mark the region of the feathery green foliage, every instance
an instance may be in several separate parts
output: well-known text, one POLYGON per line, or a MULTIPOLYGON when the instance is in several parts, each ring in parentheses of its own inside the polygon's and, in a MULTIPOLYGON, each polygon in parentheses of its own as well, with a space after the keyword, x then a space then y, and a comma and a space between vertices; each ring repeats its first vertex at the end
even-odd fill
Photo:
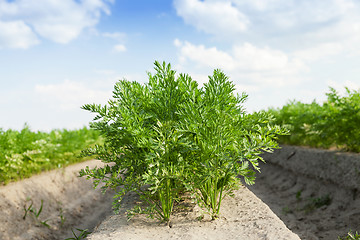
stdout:
POLYGON ((175 202, 185 190, 197 196, 198 203, 205 207, 214 219, 219 215, 221 200, 240 184, 239 175, 244 176, 246 183, 253 183, 255 171, 259 170, 257 161, 262 160, 259 154, 277 147, 276 139, 278 134, 285 134, 285 129, 269 124, 272 120, 270 114, 262 112, 247 115, 241 106, 246 99, 246 95, 239 96, 234 93, 234 85, 222 71, 216 69, 203 88, 199 88, 198 83, 185 74, 181 74, 177 77, 169 64, 155 62, 155 74, 148 73, 149 82, 143 85, 123 80, 115 84, 112 98, 107 105, 85 104, 82 109, 97 113, 91 127, 101 132, 105 140, 104 145, 97 145, 84 151, 84 155, 90 156, 94 155, 107 164, 104 168, 83 169, 79 175, 95 179, 95 186, 101 182, 105 183, 103 189, 121 187, 117 195, 118 199, 115 203, 115 209, 127 192, 136 192, 144 202, 148 203, 147 207, 135 206, 131 213, 146 213, 163 221, 169 221, 175 202))
POLYGON ((200 90, 192 88, 191 96, 181 109, 179 113, 183 120, 180 124, 181 131, 188 134, 189 138, 193 144, 192 157, 191 155, 189 166, 193 173, 190 177, 192 185, 191 190, 197 194, 198 202, 208 210, 212 218, 216 218, 219 214, 221 202, 224 197, 232 192, 240 183, 239 175, 243 176, 246 183, 253 184, 255 179, 255 173, 252 169, 259 170, 258 165, 258 161, 263 159, 258 155, 264 151, 271 152, 273 148, 277 148, 277 144, 275 141, 277 134, 285 134, 284 130, 277 126, 270 125, 271 116, 263 112, 248 114, 244 111, 242 105, 247 98, 247 94, 237 95, 234 94, 235 86, 221 70, 215 70, 212 76, 209 77, 209 82, 200 90))

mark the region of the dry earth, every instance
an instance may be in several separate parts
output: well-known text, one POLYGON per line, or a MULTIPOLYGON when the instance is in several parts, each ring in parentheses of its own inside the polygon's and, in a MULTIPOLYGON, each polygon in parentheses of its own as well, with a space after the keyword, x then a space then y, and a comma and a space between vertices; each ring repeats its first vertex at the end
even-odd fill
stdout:
POLYGON ((174 240, 205 239, 230 239, 253 240, 299 240, 300 238, 288 229, 280 219, 260 200, 250 191, 246 187, 242 186, 235 194, 234 198, 225 198, 222 204, 221 214, 221 218, 212 221, 208 215, 204 215, 203 211, 196 206, 189 204, 185 210, 176 212, 171 220, 171 227, 154 220, 148 219, 143 216, 137 216, 127 222, 125 210, 132 206, 136 199, 133 195, 126 199, 122 211, 119 215, 114 215, 107 218, 103 223, 99 225, 94 233, 87 238, 90 240, 114 240, 118 239, 137 240, 144 240, 156 239, 163 240, 170 239, 174 240), (205 216, 201 221, 202 216, 205 216))
POLYGON ((75 233, 79 233, 75 228, 84 229, 92 229, 102 220, 108 215, 112 213, 111 207, 112 195, 110 192, 104 195, 98 190, 93 190, 92 182, 83 178, 77 177, 80 170, 86 166, 94 167, 102 165, 100 161, 91 160, 64 168, 43 173, 34 177, 0 187, 0 240, 32 240, 39 239, 44 240, 59 239, 63 240, 66 238, 73 237, 71 230, 74 229, 75 233), (42 200, 43 202, 43 209, 37 220, 34 214, 28 213, 25 219, 23 219, 25 213, 24 206, 28 208, 32 202, 37 212, 40 208, 42 200), (50 229, 39 222, 46 221, 50 226, 50 229))
POLYGON ((112 192, 103 196, 99 190, 93 190, 91 181, 77 177, 78 171, 87 165, 91 167, 102 164, 98 161, 90 161, 74 165, 67 168, 48 172, 0 188, 0 240, 17 239, 64 239, 72 236, 71 230, 76 228, 94 230, 93 234, 89 235, 89 240, 128 239, 263 239, 277 240, 282 239, 290 240, 295 239, 336 239, 340 235, 345 235, 349 229, 360 231, 360 195, 358 189, 360 178, 360 155, 330 151, 297 147, 283 146, 283 148, 265 156, 267 163, 261 165, 262 174, 259 174, 255 185, 247 188, 242 186, 235 194, 235 198, 225 198, 222 206, 220 219, 211 222, 207 215, 199 222, 199 218, 204 214, 198 207, 188 203, 174 213, 171 227, 141 216, 134 217, 131 221, 127 221, 125 211, 137 201, 137 197, 131 194, 125 198, 121 214, 111 215, 112 192), (40 221, 48 220, 49 228, 42 225, 29 213, 24 221, 24 204, 27 208, 31 202, 26 199, 31 199, 38 210, 43 199, 43 210, 39 217, 40 221), (66 222, 61 223, 62 215, 66 222))
POLYGON ((345 236, 350 229, 354 231, 360 231, 360 196, 359 192, 360 174, 360 154, 349 153, 300 147, 288 146, 283 146, 281 150, 277 150, 272 154, 266 154, 264 157, 268 163, 260 165, 261 172, 258 176, 255 185, 248 188, 252 191, 270 207, 273 212, 277 214, 290 230, 298 234, 301 239, 306 240, 315 240, 319 239, 334 240, 339 236, 345 236))

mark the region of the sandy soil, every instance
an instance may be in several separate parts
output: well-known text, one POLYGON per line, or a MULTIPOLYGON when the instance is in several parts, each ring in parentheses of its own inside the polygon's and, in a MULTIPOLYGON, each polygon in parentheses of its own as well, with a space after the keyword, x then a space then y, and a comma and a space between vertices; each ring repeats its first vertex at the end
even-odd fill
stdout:
POLYGON ((189 202, 184 205, 181 211, 176 212, 172 220, 172 227, 161 224, 157 221, 148 219, 143 216, 137 216, 128 222, 125 211, 137 201, 137 197, 131 194, 125 198, 121 215, 111 215, 112 194, 102 195, 99 190, 93 190, 91 181, 77 177, 77 172, 88 164, 91 168, 100 163, 95 160, 71 166, 65 169, 51 171, 25 180, 10 184, 0 188, 0 239, 4 240, 23 239, 64 239, 72 236, 71 229, 79 228, 91 230, 107 216, 110 216, 97 227, 94 233, 90 235, 88 239, 195 239, 270 239, 299 240, 298 236, 287 229, 283 222, 260 200, 250 191, 246 187, 242 187, 236 193, 234 198, 224 199, 221 218, 211 222, 207 214, 200 222, 198 218, 204 215, 203 211, 189 202), (52 227, 46 228, 29 213, 24 221, 23 217, 25 212, 24 205, 29 206, 30 202, 26 199, 31 199, 36 209, 40 208, 41 199, 43 202, 43 210, 39 217, 40 221, 46 221, 52 227), (65 223, 61 224, 61 214, 65 219, 65 223))
POLYGON ((78 235, 78 231, 74 228, 85 229, 92 229, 103 219, 108 215, 112 213, 111 207, 112 197, 112 192, 104 195, 98 190, 93 190, 92 181, 77 177, 79 170, 88 166, 93 167, 102 165, 100 161, 93 160, 70 166, 66 168, 47 172, 18 182, 11 183, 5 186, 0 187, 0 240, 23 240, 46 239, 63 240, 69 237, 73 237, 72 228, 78 235), (29 207, 32 201, 37 212, 40 208, 43 199, 43 209, 37 220, 31 212, 23 219, 25 211, 23 206, 29 207), (50 229, 39 222, 46 220, 50 227, 50 229))
POLYGON ((360 154, 344 153, 334 151, 314 149, 301 147, 283 146, 283 148, 265 156, 267 163, 260 166, 262 173, 258 175, 255 185, 248 188, 252 191, 270 207, 273 212, 277 214, 290 230, 298 234, 301 239, 307 240, 324 239, 328 240, 335 239, 339 236, 345 236, 350 229, 354 231, 360 231, 360 195, 358 189, 360 181, 360 154))
POLYGON ((204 213, 196 206, 188 202, 174 214, 171 227, 138 215, 128 222, 125 213, 137 200, 136 196, 131 194, 125 198, 121 214, 113 215, 111 211, 112 193, 104 195, 98 190, 93 190, 91 181, 77 177, 78 171, 87 165, 91 167, 102 164, 98 161, 90 161, 74 165, 67 168, 48 172, 28 179, 0 187, 0 240, 16 239, 64 239, 72 236, 71 229, 95 229, 88 239, 92 240, 125 239, 260 239, 278 240, 307 239, 336 239, 340 235, 345 235, 350 229, 360 231, 360 196, 358 188, 360 180, 360 154, 352 154, 298 147, 285 146, 272 154, 264 155, 267 163, 261 165, 261 171, 254 186, 242 186, 235 194, 235 198, 225 198, 222 206, 220 219, 211 222, 207 215, 200 221, 199 219, 204 213), (24 204, 27 208, 31 202, 26 199, 31 199, 38 210, 43 199, 43 210, 39 217, 40 221, 48 220, 49 229, 29 214, 24 221, 24 204))
POLYGON ((92 235, 87 238, 90 240, 104 240, 127 239, 138 240, 149 239, 174 239, 184 240, 193 239, 226 239, 259 240, 265 239, 274 240, 299 240, 300 238, 288 229, 280 219, 259 199, 250 191, 246 187, 242 186, 235 194, 234 198, 228 197, 223 200, 220 218, 212 221, 208 215, 204 215, 203 211, 196 206, 189 204, 184 211, 175 212, 171 220, 171 227, 165 224, 161 224, 156 220, 147 219, 145 216, 137 216, 127 222, 125 210, 132 206, 137 197, 129 196, 124 203, 122 211, 119 215, 114 215, 109 217, 101 224, 100 224, 92 235), (200 220, 203 215, 204 219, 200 220))

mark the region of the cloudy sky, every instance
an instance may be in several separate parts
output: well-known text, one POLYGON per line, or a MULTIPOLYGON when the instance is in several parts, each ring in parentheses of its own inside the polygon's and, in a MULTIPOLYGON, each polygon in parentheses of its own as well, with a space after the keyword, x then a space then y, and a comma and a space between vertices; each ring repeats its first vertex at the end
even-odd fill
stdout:
POLYGON ((222 69, 236 85, 238 93, 245 92, 250 96, 245 106, 249 112, 281 106, 294 99, 309 103, 315 99, 319 102, 323 101, 330 86, 342 92, 345 86, 355 90, 360 89, 360 1, 354 0, 147 0, 0 0, 0 128, 21 129, 26 122, 34 130, 48 130, 58 128, 74 129, 87 125, 93 118, 92 114, 79 108, 86 103, 105 103, 111 96, 114 83, 121 78, 146 83, 146 71, 152 71, 154 60, 170 62, 178 73, 187 73, 202 84, 216 67, 222 69))

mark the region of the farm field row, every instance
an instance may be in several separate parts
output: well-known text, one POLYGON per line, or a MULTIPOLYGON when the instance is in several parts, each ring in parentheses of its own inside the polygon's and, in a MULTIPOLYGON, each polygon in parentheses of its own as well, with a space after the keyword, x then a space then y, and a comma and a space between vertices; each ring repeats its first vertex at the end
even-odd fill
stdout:
POLYGON ((281 108, 272 108, 267 111, 274 115, 274 123, 287 127, 290 131, 290 135, 284 136, 279 136, 280 143, 293 145, 308 146, 319 148, 334 148, 347 151, 356 152, 360 152, 360 99, 360 91, 350 90, 346 87, 346 93, 343 97, 334 89, 330 88, 330 90, 327 94, 327 99, 324 103, 320 104, 314 101, 311 103, 304 103, 297 101, 291 101, 281 108))
MULTIPOLYGON (((314 101, 311 103, 303 103, 295 100, 288 103, 280 108, 270 108, 267 112, 271 113, 274 117, 274 123, 280 125, 285 126, 291 131, 289 135, 279 136, 279 142, 285 144, 323 148, 336 148, 348 151, 356 152, 360 152, 360 129, 357 127, 360 122, 360 95, 359 91, 352 91, 348 89, 345 96, 341 96, 335 90, 330 88, 327 101, 321 105, 314 101)), ((32 132, 27 125, 21 131, 9 130, 5 131, 0 128, 0 183, 5 184, 10 181, 25 178, 41 171, 47 170, 64 166, 75 162, 82 161, 78 156, 80 151, 100 141, 99 134, 95 131, 85 127, 77 130, 54 130, 49 133, 43 132, 32 132)))
POLYGON ((277 149, 273 154, 264 154, 265 163, 260 163, 261 173, 257 174, 256 184, 248 187, 252 192, 271 208, 271 209, 286 225, 290 230, 297 234, 302 239, 327 239, 350 240, 360 239, 359 228, 360 220, 359 216, 360 208, 360 200, 358 188, 360 177, 358 169, 360 169, 360 154, 354 153, 346 153, 337 151, 295 146, 283 145, 281 149, 277 149))
POLYGON ((204 212, 197 206, 185 205, 193 211, 180 210, 174 214, 173 225, 169 228, 155 220, 147 219, 141 215, 135 217, 128 222, 126 218, 126 210, 130 209, 138 199, 134 194, 127 195, 119 214, 110 216, 101 223, 88 238, 92 240, 109 240, 123 237, 129 239, 196 239, 200 238, 215 239, 288 239, 327 239, 350 240, 359 239, 358 229, 359 223, 360 198, 356 187, 360 177, 356 169, 360 168, 360 155, 358 154, 311 148, 282 145, 282 149, 278 149, 273 153, 267 153, 263 155, 267 163, 260 163, 261 173, 257 174, 256 185, 241 187, 239 191, 235 191, 233 197, 224 198, 224 206, 221 211, 221 217, 215 221, 211 221, 209 215, 199 220, 199 217, 204 212), (330 165, 322 171, 316 171, 319 166, 330 165), (279 217, 285 223, 286 228, 277 222, 279 217), (352 170, 348 171, 348 165, 354 166, 352 170))
POLYGON ((109 187, 126 186, 115 196, 120 200, 128 193, 137 193, 144 202, 155 204, 150 208, 144 208, 146 204, 133 207, 130 211, 130 216, 146 213, 151 217, 155 214, 159 221, 164 221, 171 228, 173 223, 170 219, 174 207, 178 207, 176 203, 183 200, 179 193, 197 193, 196 202, 206 208, 212 220, 220 218, 220 203, 227 195, 238 189, 239 182, 238 175, 242 175, 246 184, 254 183, 255 176, 248 164, 259 171, 258 161, 263 151, 271 152, 271 148, 277 148, 277 138, 282 143, 297 145, 305 145, 320 148, 333 148, 356 152, 360 151, 359 131, 357 127, 360 122, 360 92, 347 90, 347 96, 340 96, 334 89, 330 89, 327 101, 322 104, 314 102, 309 104, 293 101, 281 108, 249 114, 243 111, 241 106, 248 95, 237 96, 233 95, 234 87, 223 72, 215 71, 208 84, 201 89, 186 75, 182 75, 174 82, 175 72, 170 69, 170 65, 156 63, 157 74, 150 76, 150 84, 142 86, 137 83, 122 81, 115 85, 114 96, 115 100, 110 100, 109 105, 103 106, 92 104, 83 105, 84 109, 98 114, 90 125, 92 129, 84 128, 77 130, 54 130, 48 133, 42 132, 32 132, 27 125, 20 131, 0 129, 0 185, 28 177, 41 171, 64 167, 70 164, 84 160, 80 153, 84 148, 83 155, 98 157, 105 163, 116 163, 103 168, 91 170, 87 167, 80 171, 80 176, 87 176, 105 184, 104 189, 109 187), (143 191, 142 187, 148 185, 151 191, 143 191), (289 129, 289 134, 284 136, 289 129))
MULTIPOLYGON (((98 223, 108 215, 112 213, 111 204, 114 193, 110 191, 104 195, 100 189, 93 190, 93 181, 78 177, 78 172, 86 166, 94 167, 103 165, 100 161, 94 160, 88 160, 80 163, 76 163, 63 168, 44 172, 20 181, 11 182, 5 186, 0 186, 0 207, 1 211, 0 218, 0 240, 31 240, 35 239, 42 240, 55 240, 74 239, 73 231, 78 237, 83 230, 87 232, 92 230, 98 223)), ((84 239, 80 237, 78 239, 84 239)))
MULTIPOLYGON (((244 188, 233 198, 225 198, 220 220, 213 221, 206 215, 202 222, 198 220, 203 212, 200 208, 196 207, 188 213, 184 209, 175 213, 172 228, 160 224, 155 220, 148 219, 144 216, 138 216, 128 222, 125 213, 139 199, 133 195, 126 197, 122 210, 122 214, 112 216, 96 229, 89 239, 107 239, 109 231, 112 235, 119 234, 137 234, 149 240, 153 236, 171 237, 182 239, 192 236, 203 236, 209 233, 213 233, 209 239, 216 239, 220 236, 230 239, 236 239, 248 234, 246 239, 263 239, 265 235, 271 239, 297 239, 295 235, 291 238, 291 234, 275 216, 270 209, 284 222, 288 228, 303 239, 316 239, 321 236, 327 236, 327 239, 334 239, 338 236, 344 236, 344 240, 347 232, 352 229, 354 234, 358 225, 358 218, 359 194, 352 190, 358 177, 354 168, 350 175, 340 173, 346 170, 346 165, 359 166, 358 161, 359 155, 346 153, 288 146, 282 146, 282 149, 263 157, 268 162, 260 166, 262 170, 255 185, 249 188, 257 195, 252 194, 244 188), (315 171, 316 167, 308 163, 315 164, 330 160, 341 165, 330 164, 333 168, 327 169, 328 175, 315 171), (342 170, 337 176, 333 175, 334 169, 342 170), (357 176, 351 184, 347 177, 357 176), (299 171, 285 170, 289 168, 301 169, 299 171), (327 184, 316 178, 322 177, 327 184), (257 198, 261 199, 269 208, 262 203, 257 198), (311 177, 304 176, 309 173, 311 177), (327 178, 340 178, 331 180, 327 178)), ((103 199, 100 189, 92 190, 92 182, 77 176, 78 171, 89 164, 93 168, 93 162, 84 162, 79 164, 75 164, 60 170, 51 171, 20 181, 3 186, 0 190, 1 199, 0 208, 5 209, 2 222, 7 223, 0 230, 0 239, 33 239, 34 235, 41 239, 62 239, 72 236, 71 229, 92 229, 98 222, 93 223, 92 227, 88 225, 89 216, 85 217, 83 221, 79 221, 78 216, 87 213, 100 214, 103 208, 107 207, 107 214, 110 214, 112 195, 103 199), (23 221, 24 211, 22 207, 24 203, 28 203, 27 198, 32 200, 37 210, 44 199, 44 208, 38 220, 51 219, 47 223, 52 227, 37 226, 36 221, 29 216, 23 221), (88 207, 89 202, 100 209, 88 211, 78 209, 79 205, 88 207), (84 201, 88 202, 75 205, 68 203, 66 199, 84 201), (87 197, 74 198, 75 194, 87 197), (66 219, 63 225, 60 219, 66 219)))
POLYGON ((101 139, 98 133, 85 127, 77 130, 53 130, 49 133, 45 132, 34 132, 30 130, 29 126, 25 125, 21 131, 12 130, 10 129, 5 131, 0 128, 0 185, 7 184, 8 182, 26 178, 42 171, 63 167, 73 163, 85 160, 87 158, 79 157, 81 150, 101 141, 101 139))
MULTIPOLYGON (((279 136, 279 143, 284 144, 322 148, 335 148, 348 151, 356 152, 360 152, 360 129, 357 127, 360 123, 360 92, 347 89, 346 96, 341 96, 334 89, 330 88, 327 101, 321 104, 314 101, 311 103, 303 103, 295 100, 288 103, 280 108, 270 108, 267 112, 271 113, 274 117, 274 123, 279 125, 286 126, 289 130, 291 134, 279 136)), ((21 131, 0 129, 0 184, 5 184, 11 181, 26 178, 42 171, 66 166, 72 163, 83 161, 85 157, 79 158, 79 153, 84 149, 101 141, 99 133, 94 130, 85 127, 77 130, 53 130, 49 133, 43 132, 34 132, 30 130, 29 126, 25 125, 21 131)))

